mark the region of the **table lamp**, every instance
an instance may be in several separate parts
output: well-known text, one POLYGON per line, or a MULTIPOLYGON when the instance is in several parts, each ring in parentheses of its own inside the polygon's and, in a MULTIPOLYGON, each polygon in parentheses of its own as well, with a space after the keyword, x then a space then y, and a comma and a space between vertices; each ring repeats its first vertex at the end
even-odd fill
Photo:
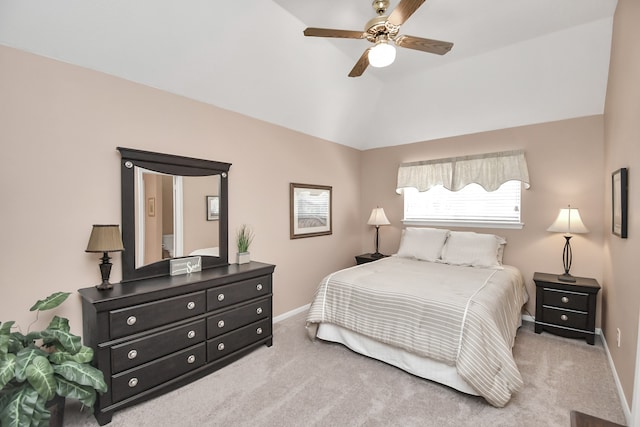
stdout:
POLYGON ((574 282, 577 280, 569 273, 572 262, 572 252, 570 242, 573 233, 587 233, 589 231, 583 223, 577 208, 571 208, 569 204, 568 208, 560 209, 558 216, 552 225, 546 230, 552 232, 558 232, 565 233, 564 236, 566 240, 563 252, 563 256, 564 274, 558 276, 558 280, 566 282, 574 282))
POLYGON ((102 283, 95 286, 100 290, 104 290, 112 288, 109 278, 112 265, 109 260, 108 252, 124 251, 124 247, 118 225, 93 225, 93 227, 87 247, 85 252, 96 253, 103 252, 101 260, 100 269, 102 277, 102 283))
POLYGON ((386 216, 383 208, 378 207, 373 209, 369 219, 367 223, 369 225, 373 225, 376 227, 375 252, 372 256, 374 258, 382 258, 384 255, 379 252, 379 227, 382 225, 389 225, 390 223, 386 216))

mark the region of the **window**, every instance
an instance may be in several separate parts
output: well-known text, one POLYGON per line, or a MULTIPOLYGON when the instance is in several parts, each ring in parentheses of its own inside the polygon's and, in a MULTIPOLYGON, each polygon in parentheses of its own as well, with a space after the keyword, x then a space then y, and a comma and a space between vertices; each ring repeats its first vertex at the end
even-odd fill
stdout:
POLYGON ((404 217, 403 224, 408 225, 428 225, 507 228, 522 228, 520 213, 521 191, 522 182, 513 180, 504 183, 496 191, 487 192, 479 184, 470 184, 456 192, 445 189, 442 185, 438 185, 425 192, 419 192, 414 188, 404 188, 404 217))

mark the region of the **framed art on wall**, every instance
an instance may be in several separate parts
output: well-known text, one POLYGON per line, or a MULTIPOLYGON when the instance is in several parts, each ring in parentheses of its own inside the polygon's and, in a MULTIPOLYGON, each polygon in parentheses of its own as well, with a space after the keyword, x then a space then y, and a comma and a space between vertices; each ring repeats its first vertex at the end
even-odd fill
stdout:
POLYGON ((290 239, 327 235, 332 234, 332 186, 327 186, 290 183, 290 239))
POLYGON ((627 216, 628 204, 628 168, 622 168, 612 173, 612 233, 622 238, 627 238, 627 226, 628 220, 627 216))
POLYGON ((206 196, 207 217, 207 221, 213 221, 219 219, 219 196, 206 196))

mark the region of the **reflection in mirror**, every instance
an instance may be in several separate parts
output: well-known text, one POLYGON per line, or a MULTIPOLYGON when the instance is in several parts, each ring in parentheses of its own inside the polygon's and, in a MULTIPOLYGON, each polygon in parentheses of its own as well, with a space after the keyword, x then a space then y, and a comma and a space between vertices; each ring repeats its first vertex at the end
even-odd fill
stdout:
POLYGON ((142 151, 119 147, 122 158, 121 168, 122 190, 122 230, 125 249, 123 253, 123 282, 150 277, 169 275, 169 260, 186 256, 202 256, 202 269, 228 265, 228 230, 227 173, 231 165, 227 163, 142 151), (210 207, 211 200, 215 200, 214 208, 210 207))
POLYGON ((219 256, 219 222, 207 220, 207 196, 218 196, 220 189, 220 176, 176 176, 157 172, 136 166, 134 170, 135 178, 135 188, 136 252, 135 267, 137 268, 167 259, 191 255, 210 256, 219 256))

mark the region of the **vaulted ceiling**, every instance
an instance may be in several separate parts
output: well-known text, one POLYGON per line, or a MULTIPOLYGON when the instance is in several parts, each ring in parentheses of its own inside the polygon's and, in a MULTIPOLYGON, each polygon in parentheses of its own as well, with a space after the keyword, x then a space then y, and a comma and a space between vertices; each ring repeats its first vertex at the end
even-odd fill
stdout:
MULTIPOLYGON (((455 47, 444 57, 409 49, 398 49, 395 63, 383 69, 369 67, 361 77, 351 79, 347 74, 370 43, 366 40, 330 39, 302 36, 305 27, 325 27, 360 31, 374 14, 370 0, 239 0, 225 2, 205 0, 94 0, 0 0, 0 44, 85 67, 171 92, 358 149, 381 147, 603 113, 608 73, 613 17, 617 0, 427 0, 402 27, 400 33, 453 42, 455 47)), ((390 10, 399 3, 392 0, 390 10)))

